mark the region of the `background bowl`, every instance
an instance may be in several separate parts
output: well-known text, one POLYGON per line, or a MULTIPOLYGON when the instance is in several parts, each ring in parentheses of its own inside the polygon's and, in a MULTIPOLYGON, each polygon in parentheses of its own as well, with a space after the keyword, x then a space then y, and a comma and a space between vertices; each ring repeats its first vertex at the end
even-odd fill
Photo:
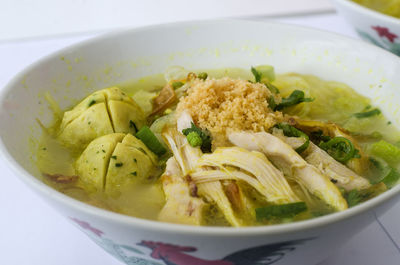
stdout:
POLYGON ((333 2, 339 12, 355 29, 360 36, 365 40, 389 51, 399 56, 400 56, 400 19, 373 10, 358 4, 349 0, 333 0, 333 2))
POLYGON ((14 171, 16 175, 37 192, 58 211, 107 251, 126 264, 186 264, 234 265, 289 264, 313 264, 327 257, 333 248, 343 244, 374 220, 372 209, 380 206, 382 214, 389 209, 400 196, 400 185, 369 201, 345 211, 314 219, 288 224, 237 229, 224 227, 194 227, 149 221, 122 215, 93 207, 70 198, 47 186, 36 178, 40 174, 34 162, 41 129, 35 119, 39 119, 44 125, 49 125, 53 118, 44 98, 48 92, 60 103, 61 108, 67 108, 84 96, 95 90, 137 78, 162 72, 171 65, 180 65, 188 69, 239 67, 249 69, 251 65, 264 64, 274 65, 277 73, 292 72, 317 75, 322 78, 346 83, 362 94, 369 97, 396 126, 400 126, 400 92, 400 60, 396 56, 368 44, 330 33, 300 27, 279 24, 242 21, 222 20, 222 21, 188 22, 147 27, 106 35, 60 51, 49 56, 36 63, 15 77, 2 91, 0 98, 0 153, 14 171))

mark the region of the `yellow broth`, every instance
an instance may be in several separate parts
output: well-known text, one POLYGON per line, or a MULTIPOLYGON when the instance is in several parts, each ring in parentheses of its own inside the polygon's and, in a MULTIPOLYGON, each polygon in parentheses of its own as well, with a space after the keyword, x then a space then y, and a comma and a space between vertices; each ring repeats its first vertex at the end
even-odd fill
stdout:
MULTIPOLYGON (((46 130, 43 134, 38 152, 37 166, 43 174, 42 180, 50 186, 65 194, 83 202, 105 209, 135 217, 156 220, 165 202, 164 194, 160 180, 156 177, 145 181, 138 181, 122 187, 119 196, 108 196, 101 190, 97 190, 82 181, 77 176, 77 181, 70 183, 54 181, 51 175, 76 176, 75 163, 80 154, 81 150, 75 150, 64 147, 54 137, 60 124, 56 122, 54 126, 46 130)), ((335 122, 352 132, 363 149, 367 149, 370 142, 382 138, 393 143, 400 141, 400 133, 382 114, 365 119, 355 119, 353 114, 372 108, 370 100, 358 94, 352 89, 344 84, 332 81, 324 81, 314 76, 290 73, 278 75, 273 83, 280 91, 282 97, 288 96, 293 89, 300 89, 304 91, 307 97, 315 98, 313 102, 301 103, 293 107, 288 108, 285 112, 306 119, 335 122)), ((292 189, 302 199, 309 202, 313 208, 292 218, 280 219, 256 222, 249 218, 244 217, 248 225, 260 225, 287 222, 307 219, 330 213, 332 210, 312 195, 308 194, 313 200, 306 198, 302 194, 300 186, 291 182, 292 189)), ((157 94, 165 84, 164 75, 156 75, 143 78, 119 85, 128 95, 132 96, 141 91, 157 94)), ((219 78, 226 76, 248 80, 253 78, 248 70, 233 68, 206 71, 210 77, 219 78)), ((203 225, 218 226, 224 226, 229 225, 215 205, 209 205, 203 225)), ((259 198, 259 194, 252 189, 245 189, 248 196, 253 199, 253 203, 256 207, 265 205, 265 200, 259 198)), ((143 103, 151 107, 151 99, 143 103)))

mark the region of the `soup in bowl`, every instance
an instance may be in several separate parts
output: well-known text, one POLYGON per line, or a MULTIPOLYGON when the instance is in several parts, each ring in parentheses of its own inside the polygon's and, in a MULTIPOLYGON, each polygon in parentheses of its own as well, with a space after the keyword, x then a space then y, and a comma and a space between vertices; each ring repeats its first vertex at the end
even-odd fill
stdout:
POLYGON ((389 209, 399 194, 397 165, 398 161, 398 96, 400 63, 395 56, 365 44, 328 33, 286 25, 226 20, 222 21, 192 22, 158 26, 111 34, 68 48, 46 58, 21 73, 5 89, 2 95, 2 150, 7 161, 21 178, 108 252, 126 263, 163 264, 261 264, 277 262, 313 264, 326 257, 333 245, 342 244, 373 220, 372 208, 377 207, 389 209), (160 37, 164 45, 157 44, 160 37))

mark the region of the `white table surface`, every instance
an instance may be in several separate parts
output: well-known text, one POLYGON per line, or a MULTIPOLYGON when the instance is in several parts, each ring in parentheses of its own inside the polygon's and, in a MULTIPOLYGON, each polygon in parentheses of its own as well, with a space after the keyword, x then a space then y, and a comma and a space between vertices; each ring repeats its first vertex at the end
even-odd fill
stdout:
MULTIPOLYGON (((73 226, 51 208, 9 171, 4 163, 0 161, 1 177, 1 184, 0 199, 2 203, 0 214, 0 265, 10 265, 14 264, 53 265, 85 265, 90 264, 103 265, 120 265, 121 263, 102 250, 81 232, 73 226)), ((379 265, 400 265, 400 201, 391 211, 383 215, 344 245, 332 250, 332 256, 318 265, 379 265)), ((37 38, 32 40, 5 42, 0 43, 0 89, 18 72, 34 61, 47 54, 64 47, 99 34, 98 32, 77 35, 61 36, 43 39, 37 38)), ((309 26, 339 33, 357 38, 354 31, 349 27, 343 19, 334 13, 327 13, 319 15, 274 18, 273 20, 283 22, 309 26)), ((266 18, 258 17, 253 20, 266 20, 266 18)))

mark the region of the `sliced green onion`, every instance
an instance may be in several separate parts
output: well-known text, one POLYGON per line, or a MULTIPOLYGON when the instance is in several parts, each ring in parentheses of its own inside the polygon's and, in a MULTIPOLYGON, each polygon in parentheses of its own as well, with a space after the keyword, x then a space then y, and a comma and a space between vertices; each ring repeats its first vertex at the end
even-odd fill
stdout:
POLYGON ((178 82, 173 82, 172 85, 173 89, 177 89, 183 86, 185 84, 183 82, 177 81, 178 82))
MULTIPOLYGON (((211 151, 211 137, 207 131, 203 131, 192 122, 190 128, 183 129, 182 132, 184 135, 188 137, 190 133, 195 132, 201 138, 202 142, 200 147, 201 147, 202 152, 206 153, 210 153, 211 151)), ((194 137, 193 133, 191 137, 194 137)), ((195 139, 192 140, 195 141, 195 139)))
POLYGON ((200 79, 205 80, 207 79, 208 75, 206 72, 203 72, 199 73, 197 77, 200 79))
POLYGON ((166 150, 155 135, 153 133, 147 126, 144 126, 136 133, 136 137, 142 141, 149 149, 157 155, 160 156, 167 152, 166 151, 166 150))
POLYGON ((275 126, 276 127, 282 130, 284 135, 290 137, 299 137, 304 139, 305 141, 302 145, 295 149, 296 152, 301 153, 307 149, 309 145, 309 137, 305 133, 290 125, 285 123, 280 123, 275 126))
POLYGON ((310 102, 314 100, 315 99, 310 98, 306 98, 304 92, 300 90, 294 90, 287 98, 283 98, 280 104, 277 105, 276 110, 281 110, 284 108, 291 106, 296 105, 303 102, 310 102))
POLYGON ((359 119, 364 118, 365 118, 381 114, 381 111, 379 109, 375 108, 375 109, 369 111, 357 113, 354 114, 355 117, 359 119))
POLYGON ((294 203, 285 204, 279 205, 272 205, 260 208, 256 208, 255 210, 256 212, 256 216, 257 220, 274 217, 283 218, 292 217, 298 214, 307 210, 307 206, 305 202, 296 202, 294 203))
POLYGON ((330 140, 326 142, 320 142, 319 147, 326 151, 326 152, 336 160, 342 163, 344 163, 353 158, 358 157, 359 157, 358 152, 358 151, 354 146, 350 140, 344 137, 335 137, 330 140))
POLYGON ((201 136, 196 132, 193 131, 191 132, 187 135, 187 139, 190 145, 193 147, 201 146, 203 142, 201 136))
POLYGON ((262 65, 255 67, 251 67, 251 71, 255 78, 255 82, 261 83, 259 82, 262 82, 263 83, 267 81, 267 82, 271 82, 275 80, 275 74, 273 66, 269 65, 262 65))
POLYGON ((96 103, 96 100, 91 100, 88 105, 88 107, 90 107, 96 103))

